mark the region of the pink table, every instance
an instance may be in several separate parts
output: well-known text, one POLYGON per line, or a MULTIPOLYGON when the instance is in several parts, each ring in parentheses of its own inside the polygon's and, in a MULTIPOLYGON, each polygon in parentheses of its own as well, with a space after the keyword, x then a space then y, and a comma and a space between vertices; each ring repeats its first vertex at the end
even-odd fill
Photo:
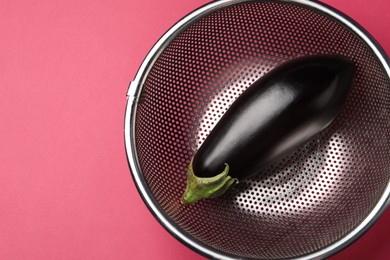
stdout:
MULTIPOLYGON (((177 241, 160 226, 143 203, 135 187, 128 168, 123 139, 124 116, 128 84, 133 78, 144 57, 152 46, 167 29, 187 13, 209 1, 203 0, 162 0, 158 1, 112 0, 58 1, 15 0, 0 2, 0 145, 0 259, 161 259, 205 259, 177 241)), ((353 1, 323 0, 327 3, 346 13, 369 31, 390 55, 390 36, 388 27, 390 23, 390 4, 385 0, 357 0, 353 1)), ((380 220, 358 241, 332 259, 390 259, 390 210, 386 211, 380 220)))

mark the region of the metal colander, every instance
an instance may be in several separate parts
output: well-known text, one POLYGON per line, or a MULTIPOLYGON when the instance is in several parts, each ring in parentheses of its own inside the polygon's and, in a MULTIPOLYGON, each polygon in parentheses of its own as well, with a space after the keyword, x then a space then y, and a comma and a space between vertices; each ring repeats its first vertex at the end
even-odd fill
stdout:
POLYGON ((373 39, 356 24, 335 10, 318 2, 296 0, 292 1, 217 1, 202 7, 184 18, 167 32, 150 51, 129 88, 125 125, 126 147, 132 174, 141 195, 152 212, 165 228, 186 245, 209 258, 224 259, 259 259, 324 258, 345 247, 367 230, 385 209, 390 190, 390 78, 389 60, 373 39), (276 66, 290 59, 316 54, 337 54, 349 57, 357 66, 357 76, 344 109, 330 126, 294 153, 268 168, 256 177, 241 182, 220 198, 200 201, 190 206, 181 205, 180 200, 186 185, 186 171, 192 156, 229 106, 246 88, 276 66))

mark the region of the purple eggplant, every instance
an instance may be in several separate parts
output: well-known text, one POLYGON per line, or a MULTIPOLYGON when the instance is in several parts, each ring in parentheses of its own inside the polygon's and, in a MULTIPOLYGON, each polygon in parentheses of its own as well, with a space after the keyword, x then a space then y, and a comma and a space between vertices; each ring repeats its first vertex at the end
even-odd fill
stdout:
POLYGON ((331 55, 314 55, 288 61, 275 68, 254 83, 239 96, 218 122, 193 157, 189 165, 187 175, 187 186, 182 199, 182 203, 190 204, 200 199, 218 197, 225 193, 234 183, 260 173, 266 167, 292 152, 323 130, 334 120, 342 109, 354 80, 356 69, 353 62, 343 57, 331 55))

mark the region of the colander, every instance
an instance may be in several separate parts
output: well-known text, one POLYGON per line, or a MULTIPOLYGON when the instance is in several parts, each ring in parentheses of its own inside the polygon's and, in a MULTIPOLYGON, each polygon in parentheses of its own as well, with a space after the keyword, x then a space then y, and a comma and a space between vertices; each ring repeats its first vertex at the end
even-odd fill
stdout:
POLYGON ((350 244, 366 231, 385 210, 390 191, 390 77, 389 59, 370 35, 349 18, 328 6, 318 2, 301 0, 257 1, 224 0, 210 3, 196 10, 177 23, 159 40, 146 57, 129 88, 125 122, 125 142, 130 169, 136 185, 147 206, 164 227, 179 240, 202 255, 216 259, 321 259, 333 254, 350 244), (356 64, 357 74, 345 107, 331 125, 293 153, 251 178, 236 185, 220 198, 200 201, 192 205, 183 205, 179 202, 186 187, 186 172, 192 156, 232 102, 252 83, 280 64, 290 59, 316 54, 335 54, 347 57, 356 64))

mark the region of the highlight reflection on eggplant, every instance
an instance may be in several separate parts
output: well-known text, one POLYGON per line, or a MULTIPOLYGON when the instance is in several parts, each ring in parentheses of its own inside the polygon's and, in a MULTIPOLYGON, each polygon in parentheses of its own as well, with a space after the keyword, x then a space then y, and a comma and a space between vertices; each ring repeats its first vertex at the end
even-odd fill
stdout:
POLYGON ((190 204, 200 199, 219 197, 234 183, 239 180, 243 180, 258 173, 267 166, 296 149, 325 128, 334 120, 341 110, 346 100, 355 75, 355 67, 352 62, 342 57, 330 55, 314 55, 289 61, 272 70, 253 84, 239 96, 218 122, 193 157, 188 168, 187 177, 187 187, 183 195, 182 203, 190 204))

